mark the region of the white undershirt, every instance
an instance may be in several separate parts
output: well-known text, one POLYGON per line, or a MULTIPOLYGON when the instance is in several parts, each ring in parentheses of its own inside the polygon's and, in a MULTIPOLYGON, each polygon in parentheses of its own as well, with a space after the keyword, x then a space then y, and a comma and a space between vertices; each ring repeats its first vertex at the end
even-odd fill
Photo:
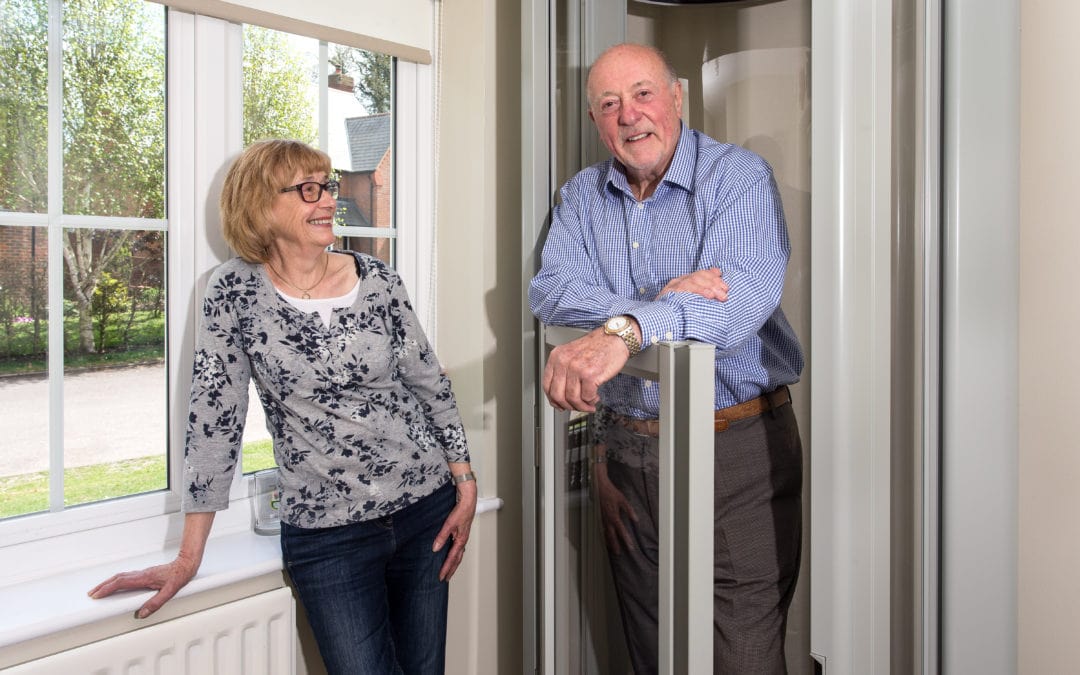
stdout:
POLYGON ((323 322, 325 327, 329 327, 334 309, 348 307, 354 303, 359 291, 360 280, 358 279, 349 292, 341 296, 328 298, 306 299, 293 297, 278 289, 278 293, 290 304, 305 313, 318 313, 323 322))

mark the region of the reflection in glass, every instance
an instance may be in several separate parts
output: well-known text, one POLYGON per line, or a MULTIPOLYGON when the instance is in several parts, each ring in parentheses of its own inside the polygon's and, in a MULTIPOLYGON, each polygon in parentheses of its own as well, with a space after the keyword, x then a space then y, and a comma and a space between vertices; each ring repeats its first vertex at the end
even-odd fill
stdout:
POLYGON ((64 430, 65 504, 71 505, 167 488, 167 388, 165 354, 165 290, 164 283, 165 237, 159 231, 69 229, 64 232, 67 263, 64 278, 65 317, 64 430))
POLYGON ((43 213, 47 210, 47 137, 48 101, 47 27, 48 9, 46 0, 5 0, 0 6, 0 72, 3 78, 3 88, 0 97, 0 211, 43 213))
POLYGON ((557 465, 555 500, 552 510, 556 544, 555 561, 556 587, 547 591, 554 594, 556 625, 554 672, 591 674, 631 672, 620 614, 619 597, 614 585, 611 569, 612 558, 605 540, 605 525, 598 472, 607 468, 593 461, 596 456, 606 456, 595 434, 595 415, 557 413, 556 417, 555 456, 563 459, 557 465))
POLYGON ((63 68, 64 210, 66 214, 158 218, 164 215, 165 127, 165 71, 164 8, 158 4, 123 0, 98 0, 84 3, 64 3, 64 37, 63 68))

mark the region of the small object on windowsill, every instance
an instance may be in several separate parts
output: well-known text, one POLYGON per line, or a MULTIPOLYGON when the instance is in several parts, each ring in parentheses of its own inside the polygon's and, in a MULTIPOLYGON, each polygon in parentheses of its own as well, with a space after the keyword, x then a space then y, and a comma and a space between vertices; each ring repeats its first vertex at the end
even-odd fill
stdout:
POLYGON ((276 467, 253 473, 255 494, 253 501, 255 514, 254 523, 254 530, 257 534, 266 535, 278 535, 280 531, 280 519, 279 508, 281 495, 278 469, 276 467))

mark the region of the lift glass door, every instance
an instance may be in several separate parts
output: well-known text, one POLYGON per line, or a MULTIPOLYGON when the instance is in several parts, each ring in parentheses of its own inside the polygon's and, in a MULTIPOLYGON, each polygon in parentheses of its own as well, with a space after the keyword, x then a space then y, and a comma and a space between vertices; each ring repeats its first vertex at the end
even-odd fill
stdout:
MULTIPOLYGON (((782 308, 805 347, 809 338, 810 262, 810 0, 747 0, 705 3, 645 2, 637 0, 553 0, 547 7, 552 29, 549 48, 550 118, 549 195, 582 168, 608 157, 586 112, 585 85, 588 67, 606 47, 625 41, 655 45, 665 53, 683 84, 683 121, 718 140, 741 145, 761 155, 773 168, 786 216, 792 247, 782 308)), ((540 395, 541 431, 539 517, 538 660, 544 673, 632 673, 626 638, 625 608, 612 580, 610 539, 605 528, 594 462, 599 452, 594 417, 553 412, 540 395)), ((809 655, 808 549, 804 542, 802 572, 790 612, 787 647, 789 673, 812 673, 809 655)), ((791 388, 796 415, 803 427, 804 467, 804 514, 809 510, 809 378, 806 372, 801 383, 791 388)), ((694 631, 692 610, 681 606, 676 585, 661 588, 660 616, 668 627, 687 621, 686 631, 694 631)), ((677 672, 694 645, 666 633, 662 625, 656 648, 670 660, 662 660, 661 672, 677 672)), ((687 550, 659 547, 662 574, 677 578, 676 563, 694 565, 687 550)), ((660 468, 662 486, 685 480, 673 458, 669 476, 660 468)), ((712 599, 711 575, 687 595, 712 599)), ((666 544, 677 545, 675 529, 687 523, 671 520, 666 544)), ((685 533, 690 541, 705 528, 711 543, 711 522, 685 533)), ((697 642, 711 645, 711 622, 706 633, 697 642)), ((555 343, 548 339, 540 348, 544 353, 555 343)), ((668 419, 669 430, 679 425, 668 419)))

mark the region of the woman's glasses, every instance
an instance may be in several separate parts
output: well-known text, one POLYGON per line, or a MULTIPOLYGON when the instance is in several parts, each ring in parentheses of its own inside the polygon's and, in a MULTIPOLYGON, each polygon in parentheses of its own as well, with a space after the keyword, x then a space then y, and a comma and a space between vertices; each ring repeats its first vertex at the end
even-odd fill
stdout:
POLYGON ((314 203, 320 200, 324 191, 328 191, 335 200, 338 196, 339 188, 339 181, 331 179, 324 183, 320 183, 312 181, 305 182, 281 189, 281 193, 293 191, 297 191, 303 201, 309 203, 314 203))

